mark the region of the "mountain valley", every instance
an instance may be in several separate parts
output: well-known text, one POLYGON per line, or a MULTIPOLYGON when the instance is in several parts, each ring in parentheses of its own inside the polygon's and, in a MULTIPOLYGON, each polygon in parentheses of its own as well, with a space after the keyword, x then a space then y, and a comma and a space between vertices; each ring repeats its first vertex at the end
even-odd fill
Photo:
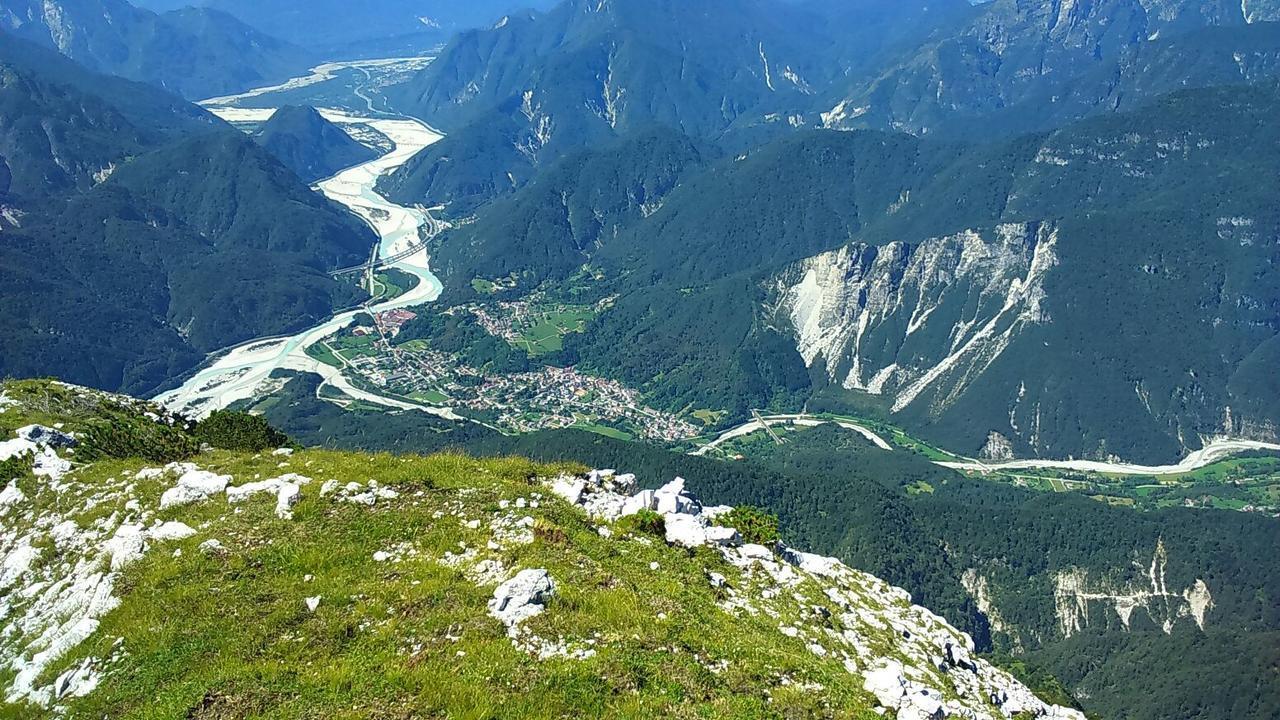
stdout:
POLYGON ((1280 540, 1280 132, 1280 5, 1270 2, 964 0, 606 0, 332 3, 140 0, 0 2, 0 717, 591 717, 1272 719, 1280 708, 1280 566, 1270 552, 1280 540))

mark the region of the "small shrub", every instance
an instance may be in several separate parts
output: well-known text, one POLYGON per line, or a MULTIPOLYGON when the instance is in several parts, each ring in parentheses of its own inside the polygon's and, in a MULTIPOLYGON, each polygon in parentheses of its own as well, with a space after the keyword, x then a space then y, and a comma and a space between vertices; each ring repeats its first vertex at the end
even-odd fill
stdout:
POLYGON ((742 537, 744 542, 770 546, 780 541, 779 520, 776 515, 755 507, 746 506, 736 508, 732 511, 716 518, 715 525, 735 528, 742 537))
POLYGON ((31 474, 34 464, 34 456, 30 453, 24 453, 0 462, 0 490, 11 480, 27 477, 31 474))
POLYGON ((195 432, 196 441, 219 449, 244 452, 259 452, 265 450, 279 448, 291 444, 289 437, 274 428, 262 417, 240 412, 226 411, 216 411, 196 425, 195 432))
POLYGON ((536 540, 549 545, 558 546, 565 546, 568 541, 566 533, 559 527, 552 524, 544 520, 537 520, 533 527, 533 533, 536 540))
POLYGON ((665 536, 665 518, 656 512, 648 510, 642 510, 636 514, 626 517, 619 521, 619 529, 625 534, 634 533, 658 536, 665 536))

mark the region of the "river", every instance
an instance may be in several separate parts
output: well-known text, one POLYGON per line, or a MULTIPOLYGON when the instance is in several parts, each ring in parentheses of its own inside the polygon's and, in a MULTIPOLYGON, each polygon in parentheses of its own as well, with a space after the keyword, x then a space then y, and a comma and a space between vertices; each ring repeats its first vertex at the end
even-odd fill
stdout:
MULTIPOLYGON (((340 314, 291 337, 254 340, 227 351, 173 391, 161 395, 155 399, 169 408, 198 418, 241 401, 262 395, 259 389, 276 370, 293 370, 320 375, 324 386, 331 386, 351 398, 394 408, 418 410, 450 419, 459 419, 452 411, 404 402, 356 389, 339 370, 307 356, 306 349, 350 323, 360 309, 340 314)), ((320 110, 325 118, 339 124, 364 124, 390 138, 395 149, 373 161, 346 170, 318 184, 319 191, 368 221, 380 238, 378 257, 388 257, 413 247, 423 227, 437 229, 443 225, 427 211, 394 204, 375 192, 376 180, 401 166, 416 154, 443 136, 417 120, 366 117, 336 110, 320 110)), ((424 304, 438 299, 443 286, 431 270, 426 249, 391 266, 418 277, 418 286, 398 298, 366 308, 371 313, 424 304)), ((274 109, 242 109, 215 105, 207 109, 230 122, 260 121, 269 118, 274 109)))

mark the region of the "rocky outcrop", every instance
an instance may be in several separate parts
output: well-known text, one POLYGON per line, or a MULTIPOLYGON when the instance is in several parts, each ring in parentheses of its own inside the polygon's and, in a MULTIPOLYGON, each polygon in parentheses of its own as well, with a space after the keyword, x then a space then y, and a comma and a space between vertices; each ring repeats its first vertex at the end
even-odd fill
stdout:
POLYGON ((1093 576, 1084 568, 1071 568, 1055 574, 1054 601, 1059 630, 1063 637, 1070 637, 1094 622, 1107 620, 1095 614, 1095 609, 1114 612, 1125 630, 1131 627, 1135 611, 1141 610, 1168 635, 1178 621, 1189 619, 1201 630, 1205 630, 1207 614, 1214 604, 1210 590, 1204 579, 1197 579, 1184 590, 1169 589, 1166 577, 1168 557, 1164 542, 1160 539, 1142 581, 1121 582, 1093 576))
MULTIPOLYGON (((847 672, 862 675, 865 688, 900 720, 956 718, 983 719, 1022 717, 1083 720, 1083 713, 1045 703, 1007 673, 974 656, 974 640, 928 610, 912 604, 910 594, 867 574, 851 569, 837 559, 810 554, 781 545, 743 544, 737 530, 719 526, 716 520, 733 508, 703 508, 678 478, 655 491, 634 491, 635 477, 605 470, 582 477, 559 477, 547 482, 553 493, 586 511, 599 523, 601 535, 613 536, 607 524, 645 510, 659 512, 664 520, 666 542, 679 547, 714 547, 740 574, 737 578, 709 572, 708 581, 725 595, 721 606, 726 612, 777 618, 779 633, 802 643, 808 653, 838 661, 847 672)), ((490 605, 491 613, 538 614, 554 586, 544 571, 525 571, 498 588, 490 605)))
POLYGON ((956 400, 1030 326, 1050 321, 1044 308, 1045 280, 1057 264, 1055 227, 1037 224, 1006 224, 989 231, 969 231, 916 244, 894 243, 878 247, 857 243, 801 262, 778 277, 779 312, 793 325, 800 353, 811 367, 821 360, 834 384, 890 398, 894 413, 917 403, 938 414, 956 400))

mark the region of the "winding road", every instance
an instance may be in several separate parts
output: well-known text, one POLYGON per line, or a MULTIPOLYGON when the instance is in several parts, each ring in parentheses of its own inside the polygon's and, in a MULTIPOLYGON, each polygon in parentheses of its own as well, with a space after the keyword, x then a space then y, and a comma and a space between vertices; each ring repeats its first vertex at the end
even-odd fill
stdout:
MULTIPOLYGON (((981 461, 965 458, 954 461, 934 461, 936 465, 956 470, 987 474, 998 471, 1048 469, 1118 475, 1155 476, 1179 475, 1195 471, 1242 453, 1257 451, 1280 452, 1280 444, 1229 438, 1208 438, 1201 449, 1190 453, 1178 464, 1158 465, 1143 465, 1130 463, 1083 460, 1040 460, 981 461)), ((748 422, 724 432, 692 453, 699 456, 704 455, 731 440, 765 430, 766 426, 794 425, 804 427, 814 427, 833 423, 843 428, 859 433, 882 450, 893 451, 893 446, 867 427, 848 421, 831 420, 802 414, 769 416, 748 422)))

